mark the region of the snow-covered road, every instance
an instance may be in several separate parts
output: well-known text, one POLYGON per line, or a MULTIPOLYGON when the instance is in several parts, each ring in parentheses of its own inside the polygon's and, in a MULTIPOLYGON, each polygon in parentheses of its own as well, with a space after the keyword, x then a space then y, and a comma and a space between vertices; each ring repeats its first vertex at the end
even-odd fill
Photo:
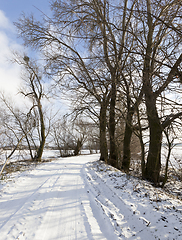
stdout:
POLYGON ((161 193, 157 195, 160 201, 156 202, 156 196, 150 195, 154 192, 146 183, 145 187, 134 179, 127 179, 126 175, 104 164, 97 162, 99 155, 85 155, 77 157, 63 158, 38 165, 35 169, 21 173, 18 178, 13 178, 0 186, 0 240, 10 240, 14 239, 31 240, 73 240, 77 239, 82 240, 96 240, 138 239, 142 240, 165 239, 182 239, 181 226, 182 222, 181 217, 182 210, 181 201, 166 197, 167 195, 161 193))
POLYGON ((40 165, 35 170, 31 171, 25 175, 20 176, 16 181, 8 184, 2 189, 3 198, 0 198, 0 239, 3 240, 20 239, 39 240, 68 239, 72 240, 77 239, 108 239, 108 235, 112 239, 117 239, 113 233, 106 229, 99 225, 98 219, 95 218, 93 210, 90 205, 89 192, 85 186, 84 175, 82 169, 85 163, 98 159, 98 155, 92 156, 85 156, 66 158, 40 165))

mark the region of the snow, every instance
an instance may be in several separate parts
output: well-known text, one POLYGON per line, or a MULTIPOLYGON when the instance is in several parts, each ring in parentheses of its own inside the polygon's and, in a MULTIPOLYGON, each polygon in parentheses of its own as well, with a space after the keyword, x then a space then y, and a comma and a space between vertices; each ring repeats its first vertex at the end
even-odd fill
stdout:
MULTIPOLYGON (((181 144, 174 146, 171 152, 170 160, 169 163, 169 167, 172 166, 177 169, 182 169, 182 163, 181 159, 182 153, 182 148, 181 144)), ((163 147, 162 149, 161 160, 163 162, 160 162, 164 165, 166 164, 166 160, 168 152, 168 150, 167 149, 163 147)))
POLYGON ((76 157, 60 158, 55 158, 50 162, 45 162, 32 169, 18 173, 6 179, 0 181, 0 240, 21 239, 26 240, 53 240, 58 239, 102 240, 106 239, 110 240, 125 239, 147 240, 154 239, 182 239, 182 201, 172 195, 168 194, 161 189, 152 187, 149 183, 127 175, 98 160, 100 155, 95 154, 91 155, 84 155, 76 157))

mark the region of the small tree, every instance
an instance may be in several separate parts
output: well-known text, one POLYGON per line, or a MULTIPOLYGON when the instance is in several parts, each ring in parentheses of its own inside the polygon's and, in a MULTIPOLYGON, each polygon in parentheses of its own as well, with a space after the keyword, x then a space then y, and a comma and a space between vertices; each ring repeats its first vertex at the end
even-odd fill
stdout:
MULTIPOLYGON (((37 140, 36 142, 33 136, 33 135, 29 134, 29 138, 28 139, 28 135, 26 139, 30 150, 32 158, 38 161, 41 161, 41 159, 43 152, 46 138, 45 127, 45 122, 43 109, 42 104, 43 98, 46 96, 44 92, 42 76, 44 75, 40 68, 35 62, 31 61, 30 60, 28 56, 27 56, 22 57, 20 56, 15 58, 15 62, 24 67, 25 73, 24 71, 24 76, 22 77, 24 85, 21 87, 20 92, 24 97, 29 99, 31 103, 31 105, 30 109, 28 113, 29 119, 33 120, 33 124, 36 128, 38 136, 37 140), (36 149, 36 154, 33 156, 31 149, 32 145, 31 147, 30 139, 32 140, 31 141, 34 145, 36 149)), ((31 133, 33 134, 33 132, 29 132, 31 133)))

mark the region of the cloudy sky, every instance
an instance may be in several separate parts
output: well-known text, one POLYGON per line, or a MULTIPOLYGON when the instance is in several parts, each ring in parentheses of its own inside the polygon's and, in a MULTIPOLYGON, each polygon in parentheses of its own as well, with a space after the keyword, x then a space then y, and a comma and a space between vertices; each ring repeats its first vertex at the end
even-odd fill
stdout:
POLYGON ((42 13, 37 9, 39 9, 46 14, 48 14, 50 10, 49 9, 49 0, 0 0, 0 57, 0 91, 4 91, 13 96, 17 91, 19 87, 20 83, 20 70, 18 66, 10 63, 9 59, 13 50, 23 50, 23 46, 21 44, 21 40, 17 38, 16 31, 15 26, 14 28, 13 22, 17 21, 22 12, 26 14, 32 13, 38 18, 42 13))

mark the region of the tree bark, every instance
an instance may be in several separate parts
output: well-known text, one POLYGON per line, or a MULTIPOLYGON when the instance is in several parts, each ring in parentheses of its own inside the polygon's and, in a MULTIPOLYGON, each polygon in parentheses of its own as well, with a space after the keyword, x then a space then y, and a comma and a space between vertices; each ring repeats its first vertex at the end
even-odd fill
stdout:
POLYGON ((141 123, 140 114, 138 106, 137 107, 136 111, 137 110, 138 125, 139 127, 139 135, 138 135, 140 143, 141 151, 141 167, 142 177, 144 180, 145 176, 145 146, 143 140, 142 128, 141 123))
POLYGON ((42 156, 44 148, 46 136, 45 138, 45 127, 43 114, 42 109, 41 103, 38 103, 38 108, 40 121, 41 127, 41 136, 39 148, 38 147, 36 158, 37 161, 41 161, 42 156))
POLYGON ((150 140, 149 149, 146 166, 145 171, 145 175, 146 179, 150 180, 150 181, 154 182, 155 186, 159 184, 160 171, 161 167, 161 148, 162 136, 162 132, 160 124, 157 118, 154 118, 149 120, 150 134, 150 140))
POLYGON ((115 125, 116 127, 115 118, 115 114, 116 96, 116 83, 114 78, 112 81, 111 97, 110 104, 110 112, 109 125, 110 143, 110 147, 109 164, 112 165, 114 167, 118 168, 118 161, 117 148, 115 138, 115 125))
POLYGON ((122 168, 125 172, 129 172, 130 163, 131 157, 131 153, 130 146, 132 134, 133 131, 132 126, 132 120, 134 111, 133 110, 129 110, 127 114, 127 117, 126 122, 124 135, 123 148, 123 155, 122 168))
POLYGON ((101 102, 100 115, 100 144, 100 160, 102 160, 106 162, 107 164, 108 158, 108 149, 107 145, 106 130, 107 121, 106 118, 106 113, 107 107, 105 102, 103 102, 102 104, 101 102))
POLYGON ((145 171, 145 178, 151 181, 156 185, 158 185, 159 181, 160 172, 161 166, 161 154, 162 134, 162 128, 159 117, 157 112, 156 103, 156 99, 153 95, 151 90, 149 86, 147 86, 145 97, 146 103, 148 120, 149 124, 150 136, 149 150, 147 160, 145 171))
POLYGON ((152 21, 151 8, 151 2, 150 0, 146 0, 147 8, 147 14, 148 26, 149 30, 148 31, 147 42, 146 53, 144 61, 143 78, 143 87, 147 112, 147 116, 149 125, 150 137, 149 150, 147 158, 147 162, 145 168, 145 178, 152 182, 156 185, 158 185, 159 181, 160 172, 161 164, 161 154, 162 132, 162 128, 158 114, 156 104, 156 100, 157 96, 154 94, 151 83, 152 83, 152 57, 151 59, 152 53, 152 42, 154 30, 154 26, 152 21))
POLYGON ((80 155, 78 154, 80 153, 83 143, 82 138, 81 140, 79 139, 78 138, 74 152, 74 156, 80 155))

